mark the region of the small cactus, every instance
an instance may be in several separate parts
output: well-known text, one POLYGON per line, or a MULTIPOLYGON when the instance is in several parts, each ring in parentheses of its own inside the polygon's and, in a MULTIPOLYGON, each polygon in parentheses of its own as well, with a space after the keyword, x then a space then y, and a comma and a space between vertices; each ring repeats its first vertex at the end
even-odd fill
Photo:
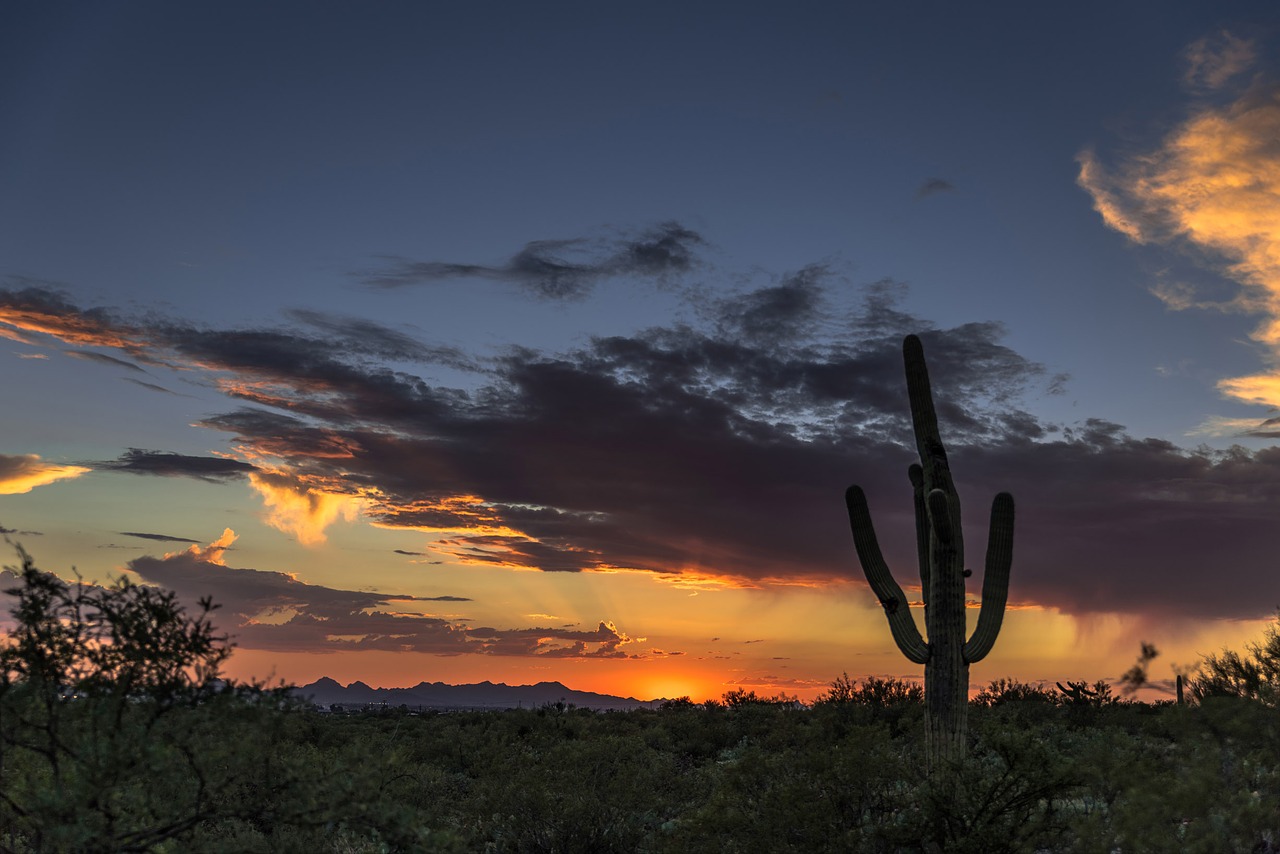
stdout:
POLYGON ((911 334, 903 344, 909 398, 920 463, 911 465, 908 474, 914 493, 917 545, 928 639, 922 637, 910 613, 906 597, 882 557, 863 490, 854 484, 846 491, 846 501, 857 554, 870 586, 883 607, 895 642, 908 660, 925 666, 926 748, 932 766, 962 758, 966 752, 969 666, 987 656, 995 643, 1004 615, 1012 556, 1015 505, 1009 493, 1000 493, 993 501, 980 615, 973 635, 966 642, 965 577, 960 506, 939 432, 921 341, 911 334))
POLYGON ((1098 689, 1090 689, 1084 681, 1068 681, 1065 686, 1061 681, 1055 684, 1066 701, 1077 704, 1086 704, 1097 699, 1100 693, 1098 689))

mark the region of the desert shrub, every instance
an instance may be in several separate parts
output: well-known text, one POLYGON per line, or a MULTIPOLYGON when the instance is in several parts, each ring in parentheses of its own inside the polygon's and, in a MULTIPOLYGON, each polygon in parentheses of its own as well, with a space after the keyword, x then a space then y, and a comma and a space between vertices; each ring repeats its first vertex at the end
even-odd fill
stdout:
POLYGON ((891 677, 887 678, 871 676, 866 677, 861 684, 844 673, 831 683, 831 687, 814 701, 816 705, 831 704, 849 704, 886 707, 902 703, 922 703, 924 699, 923 687, 917 683, 891 677))
POLYGON ((662 840, 662 851, 714 850, 728 852, 781 851, 812 852, 857 850, 894 811, 905 768, 900 749, 881 724, 850 728, 834 744, 820 726, 797 726, 767 744, 744 743, 722 753, 716 762, 703 770, 709 797, 668 828, 662 840))
POLYGON ((1238 697, 1256 700, 1271 706, 1280 705, 1280 614, 1266 627, 1262 641, 1248 644, 1244 653, 1228 650, 1205 656, 1198 670, 1189 681, 1190 694, 1196 701, 1209 697, 1238 697))
POLYGON ((1012 678, 1000 678, 990 682, 972 698, 972 702, 979 706, 992 707, 1010 703, 1026 703, 1030 702, 1053 703, 1057 701, 1059 695, 1054 689, 1028 683, 1012 678))
POLYGON ((18 584, 10 590, 14 627, 0 643, 0 851, 184 851, 325 850, 330 838, 409 850, 449 846, 449 838, 423 830, 393 802, 381 800, 366 756, 317 749, 302 713, 283 688, 230 684, 217 677, 231 648, 212 626, 213 603, 205 600, 190 614, 171 592, 123 581, 103 586, 68 582, 38 569, 21 549, 22 566, 12 570, 18 584))

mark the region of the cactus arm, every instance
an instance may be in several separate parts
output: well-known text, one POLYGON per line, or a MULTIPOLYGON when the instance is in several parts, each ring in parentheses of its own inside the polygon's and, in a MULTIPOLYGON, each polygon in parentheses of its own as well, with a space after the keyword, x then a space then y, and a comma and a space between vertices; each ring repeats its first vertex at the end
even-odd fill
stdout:
POLYGON ((964 648, 964 660, 972 664, 981 660, 992 650, 1000 630, 1007 599, 1009 578, 1012 560, 1014 521, 1014 501, 1009 493, 1001 492, 993 501, 983 586, 981 611, 974 633, 964 648))
POLYGON ((941 440, 922 344, 916 335, 908 335, 904 340, 903 349, 909 400, 916 443, 922 466, 926 493, 940 488, 949 494, 955 494, 944 445, 941 440))
POLYGON ((933 489, 927 496, 928 513, 934 537, 943 546, 951 546, 955 529, 951 521, 950 502, 949 497, 946 492, 941 489, 933 489))
POLYGON ((924 496, 923 479, 923 468, 917 463, 913 463, 909 468, 908 475, 913 488, 917 543, 917 550, 921 581, 922 599, 927 605, 929 601, 930 581, 929 532, 926 501, 924 496))
POLYGON ((883 607, 895 642, 906 658, 914 663, 923 664, 929 660, 929 651, 910 612, 906 597, 896 581, 882 556, 865 496, 861 488, 855 485, 846 490, 846 501, 856 550, 865 575, 873 591, 883 607))

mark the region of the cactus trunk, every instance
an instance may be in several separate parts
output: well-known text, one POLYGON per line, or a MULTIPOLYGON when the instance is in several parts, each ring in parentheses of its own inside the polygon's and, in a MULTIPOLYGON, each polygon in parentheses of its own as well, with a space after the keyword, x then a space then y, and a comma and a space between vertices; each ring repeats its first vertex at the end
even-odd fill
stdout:
POLYGON ((851 486, 845 496, 858 557, 869 583, 884 608, 895 641, 908 660, 925 665, 926 748, 932 768, 964 757, 966 751, 969 665, 984 658, 996 641, 1005 609, 1012 554, 1014 507, 1011 495, 1000 493, 993 502, 981 610, 974 634, 966 643, 965 568, 959 497, 954 486, 940 435, 921 343, 914 334, 904 340, 904 357, 916 444, 921 461, 908 469, 914 493, 918 555, 928 641, 921 637, 903 593, 882 557, 864 494, 858 486, 851 486))

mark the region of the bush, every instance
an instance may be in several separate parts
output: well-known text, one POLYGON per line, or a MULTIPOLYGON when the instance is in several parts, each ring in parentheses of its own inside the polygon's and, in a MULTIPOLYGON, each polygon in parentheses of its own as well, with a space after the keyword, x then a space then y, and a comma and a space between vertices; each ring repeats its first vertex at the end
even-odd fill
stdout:
POLYGON ((1205 656, 1198 671, 1190 681, 1190 693, 1195 700, 1202 700, 1208 697, 1239 697, 1258 700, 1270 706, 1280 705, 1280 614, 1266 629, 1261 642, 1248 644, 1244 655, 1231 650, 1205 656))
POLYGON ((107 586, 71 583, 37 569, 22 549, 17 586, 11 589, 15 627, 0 644, 0 850, 98 852, 170 850, 178 843, 184 851, 325 850, 331 837, 418 851, 431 838, 390 802, 383 802, 366 757, 339 751, 320 753, 298 729, 299 711, 283 688, 230 684, 218 678, 231 647, 210 622, 215 606, 206 599, 190 615, 171 592, 119 580, 107 586))
POLYGON ((922 686, 917 683, 895 678, 866 677, 860 685, 845 673, 831 683, 831 687, 815 700, 815 704, 851 704, 873 706, 882 708, 901 703, 924 703, 924 692, 922 686))

